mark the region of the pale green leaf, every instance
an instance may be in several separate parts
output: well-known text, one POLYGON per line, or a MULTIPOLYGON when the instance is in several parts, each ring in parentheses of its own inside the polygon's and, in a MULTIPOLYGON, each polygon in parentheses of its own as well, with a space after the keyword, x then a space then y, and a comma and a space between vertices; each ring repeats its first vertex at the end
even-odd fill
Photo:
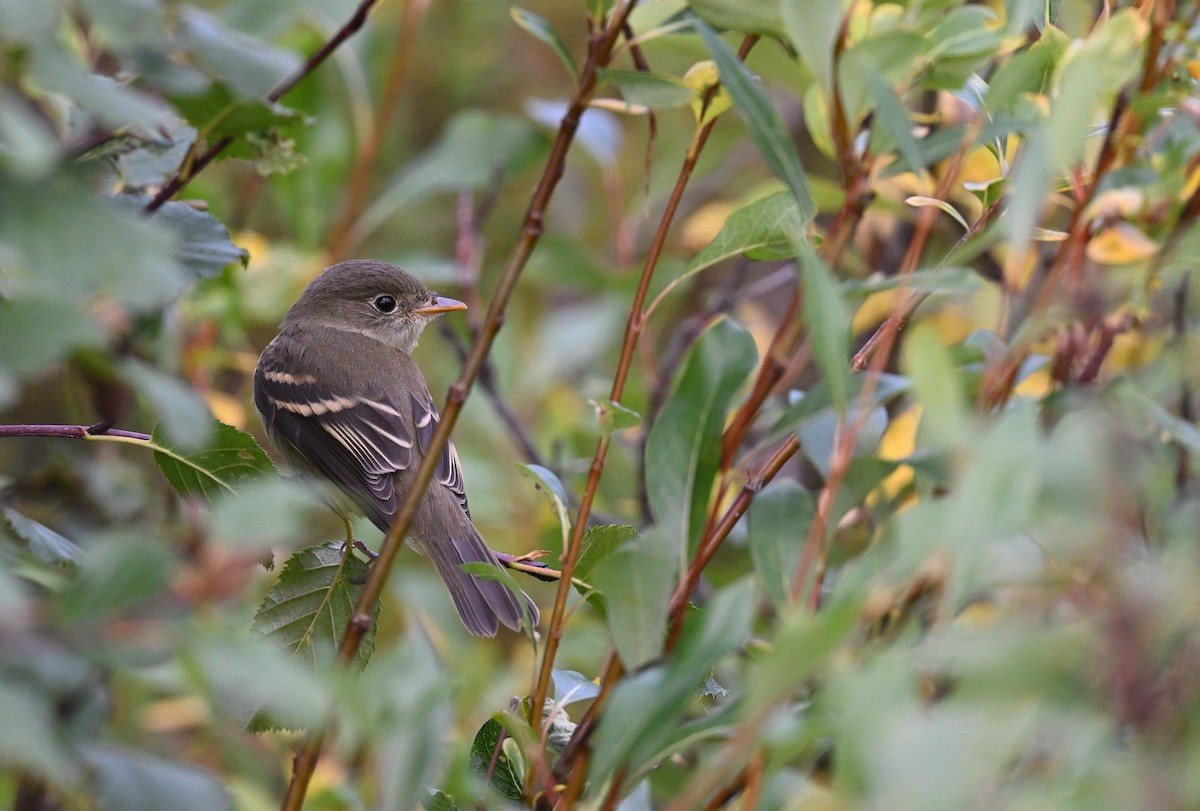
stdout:
POLYGON ((546 19, 539 15, 515 5, 510 7, 510 16, 519 27, 550 47, 567 69, 573 81, 578 81, 578 69, 571 54, 563 40, 546 19))
POLYGON ((749 547, 754 567, 765 592, 777 609, 782 609, 788 604, 790 591, 810 525, 815 513, 815 501, 810 493, 802 488, 796 480, 787 479, 774 482, 756 496, 749 509, 749 547))
POLYGON ((750 73, 734 52, 715 31, 701 20, 696 20, 694 24, 718 67, 722 83, 732 96, 736 108, 746 124, 749 133, 767 165, 787 186, 797 201, 802 216, 806 221, 811 218, 815 209, 802 165, 790 135, 762 86, 750 73))
POLYGON ((622 70, 610 68, 597 70, 599 78, 612 84, 620 90, 623 99, 629 103, 641 105, 650 109, 665 109, 684 106, 690 103, 694 95, 694 90, 675 77, 648 71, 622 70))
POLYGON ((679 278, 686 278, 723 260, 742 254, 754 260, 782 259, 797 255, 795 245, 803 239, 804 221, 794 197, 790 192, 782 191, 759 198, 739 207, 730 214, 713 240, 691 259, 679 278))
POLYGON ((633 671, 660 655, 666 628, 666 607, 675 583, 675 548, 671 538, 653 528, 624 544, 596 564, 590 574, 590 582, 604 594, 611 639, 627 671, 633 671))
POLYGON ((850 386, 850 314, 835 280, 823 261, 815 252, 804 248, 801 253, 805 294, 803 304, 803 313, 818 365, 829 384, 833 405, 839 414, 845 414, 850 386))
POLYGON ((645 473, 648 499, 656 524, 678 544, 680 562, 696 544, 708 513, 712 487, 720 459, 720 441, 728 409, 736 392, 754 368, 757 360, 757 351, 753 339, 743 327, 726 317, 715 321, 697 340, 690 352, 666 402, 649 433, 645 454, 645 473))
POLYGON ((823 0, 819 3, 808 0, 783 0, 781 6, 782 22, 791 43, 804 63, 812 73, 827 99, 832 97, 832 81, 834 73, 834 51, 845 10, 843 0, 823 0))

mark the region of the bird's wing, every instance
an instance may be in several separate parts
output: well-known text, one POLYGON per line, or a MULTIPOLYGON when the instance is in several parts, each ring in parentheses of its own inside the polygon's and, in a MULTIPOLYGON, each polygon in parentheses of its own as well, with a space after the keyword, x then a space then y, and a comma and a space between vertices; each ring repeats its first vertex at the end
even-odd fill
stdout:
MULTIPOLYGON (((452 492, 468 516, 470 515, 459 459, 453 444, 448 442, 443 448, 434 475, 435 481, 452 492)), ((412 410, 419 450, 423 457, 427 451, 440 418, 439 414, 431 399, 423 400, 412 394, 412 410)))
MULTIPOLYGON (((398 507, 395 473, 408 470, 425 452, 439 416, 424 385, 419 393, 388 392, 385 385, 367 395, 353 395, 313 373, 300 372, 278 358, 264 357, 256 373, 255 400, 270 430, 287 442, 306 463, 339 486, 374 523, 386 532, 398 507), (414 448, 414 429, 413 425, 420 443, 414 448)), ((442 451, 435 473, 435 486, 446 486, 466 511, 467 504, 457 453, 449 443, 442 451)))

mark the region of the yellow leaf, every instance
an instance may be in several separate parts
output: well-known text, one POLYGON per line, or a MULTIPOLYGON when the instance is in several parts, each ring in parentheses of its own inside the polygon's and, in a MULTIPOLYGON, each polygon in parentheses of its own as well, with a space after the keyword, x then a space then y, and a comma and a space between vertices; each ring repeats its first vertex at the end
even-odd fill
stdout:
POLYGON ((1184 201, 1190 199, 1200 186, 1200 167, 1197 167, 1188 177, 1184 187, 1179 195, 1179 200, 1184 201))
POLYGON ((870 294, 864 300, 852 318, 852 334, 858 334, 879 324, 889 316, 896 302, 897 290, 885 290, 870 294))
POLYGON ((1089 219, 1103 218, 1108 219, 1130 217, 1135 215, 1142 209, 1144 202, 1144 195, 1140 189, 1128 187, 1107 190, 1098 195, 1087 208, 1084 216, 1089 219))
POLYGON ((204 397, 209 408, 214 417, 220 421, 239 428, 245 428, 246 418, 245 408, 241 399, 233 397, 223 392, 213 390, 209 390, 204 393, 204 397))
MULTIPOLYGON (((878 454, 879 458, 887 460, 900 460, 909 456, 915 451, 917 427, 920 421, 921 411, 920 406, 913 406, 899 414, 891 420, 880 442, 878 454)), ((893 498, 913 480, 914 472, 911 466, 904 465, 897 468, 884 479, 879 488, 889 499, 893 498)))
POLYGON ((963 217, 953 206, 946 202, 935 198, 919 195, 914 195, 906 198, 905 202, 910 205, 916 207, 934 207, 938 208, 949 215, 954 219, 966 230, 969 226, 963 217))
POLYGON ((1050 393, 1053 387, 1053 381, 1048 370, 1044 367, 1030 374, 1018 383, 1014 388, 1014 393, 1019 396, 1035 399, 1040 399, 1050 393))
POLYGON ((1039 227, 1035 227, 1032 236, 1035 241, 1046 242, 1060 242, 1065 240, 1068 236, 1067 232, 1039 227))
MULTIPOLYGON (((967 183, 985 183, 1000 178, 1005 174, 993 150, 982 146, 970 151, 964 161, 963 166, 959 174, 959 181, 967 183)), ((1005 153, 1007 166, 1011 166, 1015 156, 1019 139, 1014 136, 1010 136, 1006 144, 1005 153)))
POLYGON ((1102 368, 1109 373, 1141 367, 1161 356, 1165 342, 1162 336, 1149 334, 1141 330, 1134 329, 1114 336, 1112 348, 1105 360, 1102 368))
POLYGON ((1091 239, 1087 246, 1087 257, 1097 263, 1107 265, 1129 264, 1147 259, 1158 252, 1159 245, 1130 223, 1120 223, 1103 230, 1091 239))
POLYGON ((703 60, 692 65, 682 78, 684 84, 693 90, 695 95, 690 103, 697 121, 708 122, 732 107, 732 99, 727 90, 721 86, 705 108, 703 103, 705 94, 711 86, 719 86, 719 74, 716 64, 711 60, 703 60))
POLYGON ((590 101, 588 106, 593 108, 602 109, 621 114, 638 115, 644 115, 650 113, 650 108, 643 105, 625 101, 621 99, 605 98, 598 98, 590 101))

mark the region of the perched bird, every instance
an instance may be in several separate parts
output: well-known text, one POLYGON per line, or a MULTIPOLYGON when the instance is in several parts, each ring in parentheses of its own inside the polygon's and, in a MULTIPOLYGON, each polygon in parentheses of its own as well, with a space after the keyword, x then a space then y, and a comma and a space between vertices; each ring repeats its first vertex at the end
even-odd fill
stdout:
MULTIPOLYGON (((381 261, 355 260, 333 265, 312 281, 284 317, 279 333, 261 354, 254 376, 254 401, 271 440, 300 472, 314 473, 336 486, 328 499, 343 516, 356 509, 386 534, 429 445, 439 416, 422 373, 410 356, 424 327, 442 313, 466 308, 462 302, 435 295, 412 275, 381 261)), ((435 473, 412 521, 408 542, 430 558, 449 591, 462 622, 473 635, 493 636, 500 623, 519 630, 523 615, 516 597, 499 581, 477 578, 461 570, 462 563, 482 562, 500 565, 470 519, 459 460, 452 444, 442 449, 435 473)), ((525 597, 533 623, 537 624, 537 608, 525 597)))

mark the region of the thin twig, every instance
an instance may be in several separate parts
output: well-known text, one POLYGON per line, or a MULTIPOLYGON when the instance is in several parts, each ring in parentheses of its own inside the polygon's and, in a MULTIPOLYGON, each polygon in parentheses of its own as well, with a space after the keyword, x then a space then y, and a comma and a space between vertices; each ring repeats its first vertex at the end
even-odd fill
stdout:
POLYGON ((93 431, 88 426, 76 425, 34 424, 25 424, 21 425, 0 425, 0 437, 48 437, 69 438, 85 440, 126 439, 147 442, 151 441, 151 436, 143 433, 110 428, 103 431, 93 431))
MULTIPOLYGON (((596 85, 598 68, 608 64, 614 44, 636 0, 631 0, 613 10, 608 28, 589 38, 588 55, 580 75, 575 94, 563 118, 542 175, 528 205, 520 238, 498 283, 489 309, 458 379, 451 387, 437 428, 415 473, 404 503, 398 511, 380 549, 379 557, 367 578, 339 648, 339 659, 344 665, 352 661, 371 622, 372 611, 382 592, 423 495, 431 479, 441 451, 447 444, 466 398, 490 351, 515 286, 543 232, 545 212, 564 169, 567 154, 596 85)), ((313 732, 296 760, 293 775, 281 811, 299 811, 320 755, 325 731, 313 732)), ((569 588, 570 570, 564 569, 560 592, 569 588)), ((539 709, 544 703, 545 690, 540 701, 534 701, 532 706, 539 709)))
MULTIPOLYGON (((351 18, 316 52, 302 65, 268 94, 267 101, 274 103, 278 101, 321 64, 338 47, 364 25, 370 10, 379 0, 362 0, 351 18)), ((184 188, 190 181, 233 142, 233 136, 224 136, 193 160, 186 162, 146 205, 142 212, 147 215, 152 214, 184 188)))

